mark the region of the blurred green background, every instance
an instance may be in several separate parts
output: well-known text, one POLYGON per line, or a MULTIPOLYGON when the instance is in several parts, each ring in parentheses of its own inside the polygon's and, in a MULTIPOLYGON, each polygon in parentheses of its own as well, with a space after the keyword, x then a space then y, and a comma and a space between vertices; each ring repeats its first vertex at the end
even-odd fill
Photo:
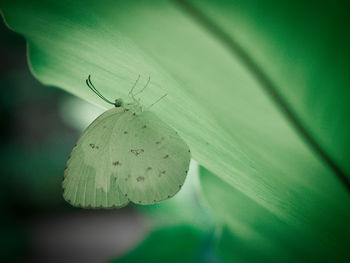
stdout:
MULTIPOLYGON (((78 98, 72 101, 72 96, 58 89, 44 87, 35 79, 29 71, 26 56, 26 44, 24 39, 11 31, 1 21, 0 30, 0 50, 1 66, 0 70, 1 88, 1 159, 1 196, 0 200, 2 209, 1 224, 1 262, 75 262, 96 262, 107 259, 125 250, 134 242, 141 238, 147 227, 140 217, 132 208, 119 212, 91 212, 72 209, 62 198, 61 184, 63 171, 67 157, 80 133, 82 127, 72 126, 73 121, 67 120, 67 116, 74 116, 74 108, 81 109, 78 98), (71 113, 62 111, 62 105, 71 105, 71 113), (90 253, 96 246, 100 248, 90 253)), ((93 118, 95 113, 103 111, 86 103, 88 114, 88 118, 93 118)), ((85 125, 80 121, 80 125, 85 125)))

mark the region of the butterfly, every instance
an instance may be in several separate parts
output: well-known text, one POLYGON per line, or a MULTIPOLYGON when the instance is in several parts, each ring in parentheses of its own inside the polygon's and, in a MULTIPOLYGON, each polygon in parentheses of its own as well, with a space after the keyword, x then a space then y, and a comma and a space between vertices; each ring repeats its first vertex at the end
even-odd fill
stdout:
POLYGON ((142 90, 134 95, 133 91, 140 77, 136 81, 128 95, 133 99, 130 103, 124 103, 122 99, 117 99, 113 102, 106 98, 93 86, 90 74, 86 80, 87 86, 97 95, 108 103, 114 105, 113 109, 108 110, 95 119, 84 132, 73 149, 67 162, 63 182, 63 198, 73 206, 88 208, 117 208, 125 206, 130 202, 146 205, 166 200, 176 194, 184 183, 188 170, 191 157, 190 149, 184 141, 175 130, 165 123, 149 110, 145 110, 135 96, 144 90, 149 83, 150 79, 142 90))

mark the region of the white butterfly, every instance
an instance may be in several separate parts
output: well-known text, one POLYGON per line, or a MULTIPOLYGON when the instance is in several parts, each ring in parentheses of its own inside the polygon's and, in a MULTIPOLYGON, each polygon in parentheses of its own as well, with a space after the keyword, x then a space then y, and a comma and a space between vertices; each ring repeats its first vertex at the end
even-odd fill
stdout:
MULTIPOLYGON (((120 98, 112 102, 106 99, 93 85, 89 76, 85 83, 101 98, 116 107, 106 111, 95 120, 91 124, 84 132, 73 149, 68 161, 64 174, 63 187, 64 191, 63 195, 64 199, 74 206, 89 208, 104 208, 121 207, 127 205, 130 201, 141 204, 151 204, 165 200, 176 194, 180 189, 186 177, 191 157, 189 148, 176 131, 159 119, 156 115, 149 111, 144 111, 133 93, 135 87, 139 79, 138 78, 130 92, 133 102, 125 104, 120 98)), ((146 88, 150 80, 149 79, 146 85, 138 94, 146 88)))

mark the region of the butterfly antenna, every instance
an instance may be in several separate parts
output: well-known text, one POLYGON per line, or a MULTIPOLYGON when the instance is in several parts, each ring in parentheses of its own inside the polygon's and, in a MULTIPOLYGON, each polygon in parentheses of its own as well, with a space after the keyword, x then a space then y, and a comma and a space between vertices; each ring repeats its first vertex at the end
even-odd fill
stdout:
POLYGON ((131 97, 135 103, 136 102, 138 101, 136 100, 134 95, 133 92, 133 91, 137 84, 140 78, 140 75, 138 75, 138 77, 133 86, 129 92, 128 94, 130 98, 131 97))
POLYGON ((148 107, 147 109, 149 109, 154 105, 164 98, 165 96, 166 98, 167 94, 165 94, 157 100, 149 106, 148 107))
POLYGON ((116 104, 112 102, 105 98, 95 87, 92 83, 91 80, 91 74, 90 76, 89 74, 88 79, 86 79, 86 83, 89 88, 98 96, 103 100, 108 103, 114 105, 116 104))
POLYGON ((89 75, 87 81, 86 79, 88 87, 94 92, 102 99, 108 102, 112 102, 110 101, 103 96, 92 83, 91 80, 91 75, 89 75))
POLYGON ((135 96, 141 93, 146 89, 150 82, 150 75, 146 84, 141 90, 134 94, 134 96, 135 96))

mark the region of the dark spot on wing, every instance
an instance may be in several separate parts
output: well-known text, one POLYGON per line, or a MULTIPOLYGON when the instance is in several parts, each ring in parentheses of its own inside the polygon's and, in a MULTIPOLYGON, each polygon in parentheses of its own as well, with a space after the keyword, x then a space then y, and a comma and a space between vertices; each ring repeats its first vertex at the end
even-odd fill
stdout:
POLYGON ((156 202, 156 200, 153 201, 156 202))
POLYGON ((144 181, 145 177, 141 176, 140 176, 136 178, 137 182, 144 181))
POLYGON ((152 167, 148 167, 147 170, 147 171, 152 170, 152 167))
POLYGON ((169 198, 172 196, 168 195, 168 199, 169 198))
POLYGON ((179 185, 179 188, 183 187, 181 186, 183 185, 179 185))
POLYGON ((185 173, 187 174, 188 171, 186 169, 185 173))
POLYGON ((145 151, 142 149, 131 149, 131 151, 130 149, 131 153, 135 154, 135 156, 137 156, 145 151))
POLYGON ((118 166, 116 165, 121 166, 121 163, 118 161, 114 161, 116 162, 112 162, 113 167, 114 166, 118 166))
POLYGON ((133 116, 136 116, 136 113, 134 111, 133 116))
POLYGON ((90 143, 89 145, 92 149, 96 149, 94 148, 99 149, 99 146, 95 145, 94 143, 90 143))
POLYGON ((160 141, 157 141, 156 143, 157 145, 160 144, 160 141))
POLYGON ((168 154, 163 157, 165 159, 166 159, 170 156, 168 154))
POLYGON ((142 203, 142 201, 138 201, 138 203, 142 203))
POLYGON ((147 128, 147 126, 145 125, 141 128, 147 128))
POLYGON ((124 131, 124 134, 128 134, 128 132, 126 131, 124 131))
POLYGON ((129 195, 126 194, 123 196, 127 197, 129 195))

